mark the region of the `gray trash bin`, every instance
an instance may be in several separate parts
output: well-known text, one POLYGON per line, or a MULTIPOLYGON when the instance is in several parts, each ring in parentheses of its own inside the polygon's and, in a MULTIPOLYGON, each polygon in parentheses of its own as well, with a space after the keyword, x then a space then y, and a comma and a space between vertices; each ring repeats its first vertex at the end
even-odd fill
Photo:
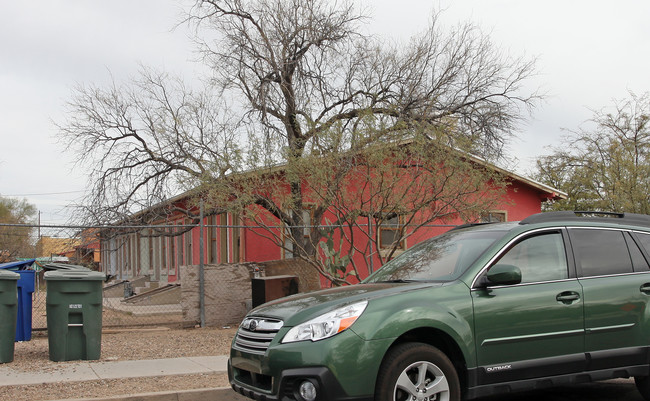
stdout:
POLYGON ((45 277, 47 288, 46 306, 49 352, 50 360, 55 361, 84 360, 96 360, 100 358, 101 350, 101 344, 103 289, 104 274, 99 272, 75 270, 59 270, 46 272, 45 277))
POLYGON ((14 349, 16 330, 18 307, 17 285, 20 275, 17 273, 5 270, 0 270, 0 363, 5 363, 12 362, 14 357, 14 349))

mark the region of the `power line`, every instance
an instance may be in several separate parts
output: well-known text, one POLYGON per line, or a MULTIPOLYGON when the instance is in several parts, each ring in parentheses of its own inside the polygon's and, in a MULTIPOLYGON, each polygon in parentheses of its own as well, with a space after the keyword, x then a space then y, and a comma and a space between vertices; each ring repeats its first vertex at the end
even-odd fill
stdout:
MULTIPOLYGON (((101 230, 106 229, 132 229, 157 229, 184 228, 191 228, 200 227, 201 223, 193 224, 169 224, 147 225, 92 225, 42 224, 0 223, 0 227, 35 228, 64 229, 74 229, 78 230, 89 229, 97 229, 101 230)), ((335 225, 331 224, 327 225, 298 225, 294 226, 278 225, 230 225, 208 224, 202 224, 206 228, 245 228, 285 229, 320 228, 339 228, 348 226, 335 225)), ((414 227, 412 226, 435 228, 449 228, 458 227, 458 225, 452 224, 425 224, 421 225, 415 224, 384 224, 380 227, 385 228, 414 227)), ((358 224, 359 227, 363 227, 368 226, 365 224, 358 224)))
POLYGON ((86 191, 82 190, 78 190, 76 191, 57 192, 45 193, 39 193, 25 194, 21 194, 1 195, 4 197, 17 197, 36 196, 41 196, 58 195, 69 194, 78 193, 82 193, 86 191))

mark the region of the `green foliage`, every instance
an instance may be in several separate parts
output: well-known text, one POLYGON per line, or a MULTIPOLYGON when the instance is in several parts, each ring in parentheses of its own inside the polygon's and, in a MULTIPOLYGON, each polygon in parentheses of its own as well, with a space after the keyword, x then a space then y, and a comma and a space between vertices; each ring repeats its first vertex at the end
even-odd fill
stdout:
POLYGON ((31 221, 35 216, 37 212, 36 207, 28 203, 26 199, 19 200, 15 199, 2 197, 0 195, 0 223, 25 224, 31 221))
POLYGON ((19 200, 0 196, 0 262, 10 261, 17 257, 28 257, 33 256, 34 251, 30 236, 33 229, 28 227, 12 226, 14 225, 27 224, 32 223, 37 211, 34 205, 29 204, 25 199, 19 200))
POLYGON ((552 154, 540 157, 537 161, 537 169, 536 178, 540 181, 566 192, 569 196, 567 200, 559 201, 549 205, 548 210, 589 210, 627 212, 650 214, 650 114, 650 93, 640 96, 630 93, 630 98, 621 102, 616 102, 613 112, 602 111, 594 113, 593 128, 572 132, 561 148, 554 149, 552 154))
POLYGON ((482 212, 492 209, 503 196, 507 184, 504 175, 462 149, 473 145, 455 137, 454 131, 427 124, 398 132, 388 132, 372 125, 374 116, 367 116, 355 140, 348 137, 349 131, 332 128, 320 136, 328 138, 328 147, 347 142, 346 148, 308 153, 298 158, 290 158, 283 165, 230 175, 226 180, 206 180, 200 192, 207 204, 224 205, 225 210, 240 216, 254 225, 266 228, 265 236, 293 256, 303 258, 335 285, 362 280, 361 272, 369 269, 369 259, 354 256, 374 257, 373 270, 395 256, 404 240, 428 224, 460 218, 466 221, 475 221, 482 212), (393 245, 380 244, 378 229, 398 216, 403 225, 396 231, 393 245))
POLYGON ((331 228, 322 229, 325 239, 319 242, 319 246, 323 256, 322 260, 325 269, 331 276, 345 280, 346 277, 353 274, 347 269, 351 262, 354 252, 352 249, 352 253, 346 255, 342 255, 342 250, 346 249, 346 245, 344 242, 345 235, 339 227, 340 234, 338 246, 335 246, 335 242, 334 238, 336 229, 331 228))

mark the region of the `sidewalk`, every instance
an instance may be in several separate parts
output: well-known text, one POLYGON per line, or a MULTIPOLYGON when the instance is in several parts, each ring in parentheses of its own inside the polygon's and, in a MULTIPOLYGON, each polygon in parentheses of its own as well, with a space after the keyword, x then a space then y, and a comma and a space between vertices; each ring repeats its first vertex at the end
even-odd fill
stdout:
MULTIPOLYGON (((164 359, 119 361, 111 362, 94 362, 90 361, 70 363, 55 370, 47 370, 28 372, 13 370, 10 364, 0 366, 0 390, 5 386, 26 385, 44 383, 77 382, 84 381, 174 375, 223 373, 227 371, 227 356, 206 356, 204 357, 188 357, 164 359)), ((245 399, 234 392, 229 388, 215 388, 196 390, 140 394, 129 396, 118 396, 101 399, 93 398, 93 401, 110 400, 167 401, 212 400, 221 401, 240 400, 245 399)))
POLYGON ((227 356, 210 356, 206 357, 189 357, 165 359, 120 361, 110 362, 83 362, 69 363, 54 371, 43 371, 23 372, 13 370, 10 364, 0 367, 0 386, 37 384, 42 383, 67 382, 157 376, 227 372, 227 356))
POLYGON ((249 401, 251 400, 236 393, 231 388, 215 388, 213 389, 189 390, 174 392, 144 393, 135 395, 119 396, 104 398, 54 400, 57 401, 249 401))

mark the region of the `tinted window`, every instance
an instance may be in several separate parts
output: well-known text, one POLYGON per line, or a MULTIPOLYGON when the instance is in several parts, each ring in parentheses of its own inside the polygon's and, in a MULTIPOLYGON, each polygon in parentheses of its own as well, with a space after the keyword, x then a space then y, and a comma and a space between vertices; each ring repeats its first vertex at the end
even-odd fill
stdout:
POLYGON ((576 256, 576 263, 583 277, 628 273, 632 272, 632 265, 629 252, 624 237, 623 232, 612 230, 582 229, 572 229, 570 232, 571 240, 576 256))
POLYGON ((522 271, 522 283, 528 283, 559 280, 568 278, 568 274, 566 257, 562 235, 558 232, 529 237, 519 242, 500 258, 498 264, 507 264, 516 266, 522 271))
MULTIPOLYGON (((625 236, 627 243, 629 252, 632 260, 633 266, 635 272, 648 271, 650 269, 646 260, 641 251, 634 240, 627 232, 625 236)), ((641 236, 647 236, 646 234, 641 236)))
POLYGON ((640 241, 641 245, 645 248, 646 252, 650 253, 650 234, 648 234, 636 233, 636 238, 640 241))

